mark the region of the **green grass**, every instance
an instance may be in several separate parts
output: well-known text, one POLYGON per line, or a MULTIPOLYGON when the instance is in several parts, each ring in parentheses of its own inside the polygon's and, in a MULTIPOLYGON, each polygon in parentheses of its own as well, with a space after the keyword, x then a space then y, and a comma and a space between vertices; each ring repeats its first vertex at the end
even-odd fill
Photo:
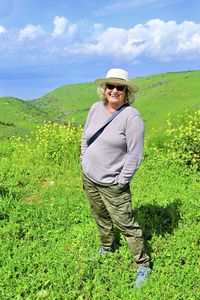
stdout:
POLYGON ((136 106, 139 110, 144 118, 146 122, 146 127, 149 132, 153 128, 157 129, 162 130, 166 128, 166 120, 170 117, 168 116, 170 113, 171 118, 175 118, 178 114, 182 114, 186 109, 193 111, 199 107, 200 99, 199 93, 200 87, 199 89, 200 71, 196 72, 191 72, 169 73, 161 75, 157 75, 143 78, 140 83, 141 85, 141 89, 137 97, 136 106))
POLYGON ((137 267, 122 236, 120 249, 102 259, 89 260, 98 253, 99 241, 97 229, 90 212, 89 204, 82 188, 81 172, 79 160, 80 144, 82 128, 78 127, 49 124, 36 128, 46 120, 61 122, 67 122, 73 118, 78 123, 83 124, 88 110, 92 103, 97 100, 95 84, 91 83, 77 85, 63 86, 39 99, 25 102, 18 99, 4 97, 0 99, 0 137, 8 137, 12 134, 23 138, 1 139, 0 144, 0 276, 0 299, 33 299, 116 300, 114 299, 131 300, 169 300, 196 300, 200 298, 199 285, 200 280, 198 255, 199 249, 200 216, 199 197, 199 174, 196 167, 188 167, 188 163, 193 161, 190 151, 195 151, 195 162, 199 156, 197 135, 199 128, 198 118, 191 124, 185 110, 196 111, 199 104, 199 83, 200 71, 195 72, 169 73, 135 79, 140 88, 135 104, 143 116, 146 124, 146 134, 145 153, 143 163, 131 182, 132 202, 135 216, 142 228, 146 239, 146 248, 151 257, 154 273, 149 277, 149 282, 140 289, 133 289, 137 267), (174 119, 173 124, 178 129, 170 141, 166 139, 166 121, 170 116, 174 119), (180 121, 184 124, 184 128, 179 130, 180 121), (183 118, 177 118, 180 113, 183 118))
POLYGON ((10 97, 2 97, 0 100, 0 137, 20 136, 29 135, 32 131, 36 129, 38 124, 42 124, 44 119, 48 119, 46 113, 33 106, 29 104, 29 102, 14 98, 10 97))
POLYGON ((0 299, 98 299, 113 300, 117 299, 154 300, 182 299, 195 300, 199 299, 199 262, 198 258, 199 244, 199 174, 194 169, 179 165, 169 159, 164 152, 160 153, 152 149, 146 148, 143 163, 131 182, 132 200, 135 216, 141 225, 147 242, 146 246, 151 258, 154 272, 149 279, 149 283, 138 289, 133 288, 137 266, 132 260, 130 251, 121 235, 121 246, 116 252, 101 259, 89 260, 98 253, 99 241, 97 229, 94 221, 91 216, 89 204, 82 188, 81 173, 79 159, 79 152, 81 133, 80 128, 64 127, 49 125, 36 131, 36 139, 13 139, 0 144, 1 162, 0 190, 1 194, 0 203, 1 208, 0 215, 0 299))
MULTIPOLYGON (((6 97, 0 98, 0 137, 8 137, 12 135, 19 135, 30 134, 31 131, 34 131, 37 125, 50 120, 56 122, 66 123, 72 120, 79 124, 84 124, 86 119, 87 114, 90 107, 94 102, 98 100, 95 83, 84 83, 78 84, 67 85, 60 87, 38 99, 29 101, 23 101, 18 99, 6 97), (8 123, 14 124, 14 126, 9 126, 8 123)), ((161 133, 166 127, 166 121, 169 117, 169 113, 173 117, 184 112, 186 108, 192 111, 196 110, 199 106, 200 100, 199 86, 200 76, 200 71, 186 71, 188 72, 169 73, 137 78, 134 81, 139 85, 140 89, 136 96, 136 101, 133 105, 138 108, 145 121, 146 131, 147 133, 151 132, 153 128, 158 129, 161 133)))
MULTIPOLYGON (((149 132, 153 128, 158 128, 162 131, 165 127, 167 118, 170 113, 173 117, 180 113, 184 112, 186 108, 193 110, 199 107, 200 99, 199 87, 200 75, 200 71, 161 74, 134 79, 140 88, 140 89, 136 97, 135 107, 139 109, 145 121, 147 131, 149 132)), ((69 85, 61 87, 48 94, 43 98, 37 100, 33 103, 36 107, 40 106, 43 110, 51 108, 53 110, 60 112, 60 119, 64 121, 73 119, 78 123, 84 124, 88 110, 92 103, 98 100, 98 96, 96 94, 96 87, 94 83, 84 83, 86 84, 69 85)))

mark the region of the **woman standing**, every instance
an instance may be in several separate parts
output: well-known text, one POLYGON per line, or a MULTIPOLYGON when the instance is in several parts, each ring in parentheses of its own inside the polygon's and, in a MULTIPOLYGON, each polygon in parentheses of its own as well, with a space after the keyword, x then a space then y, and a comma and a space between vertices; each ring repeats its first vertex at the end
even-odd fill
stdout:
POLYGON ((143 154, 144 132, 144 124, 138 111, 128 104, 134 93, 138 91, 138 87, 129 81, 128 76, 128 72, 122 69, 110 69, 105 78, 97 79, 98 92, 101 96, 102 100, 93 104, 89 112, 86 122, 82 139, 81 154, 81 160, 83 175, 83 183, 86 194, 90 203, 92 213, 98 227, 100 236, 100 247, 99 254, 102 255, 112 251, 115 239, 114 230, 116 226, 123 234, 130 248, 133 257, 138 265, 137 279, 134 286, 137 286, 143 281, 147 281, 147 274, 150 270, 149 265, 149 258, 144 251, 144 243, 141 228, 134 218, 132 211, 130 187, 130 181, 141 163, 143 154), (99 134, 98 130, 104 126, 103 130, 99 134), (109 124, 105 125, 110 117, 111 120, 109 124))

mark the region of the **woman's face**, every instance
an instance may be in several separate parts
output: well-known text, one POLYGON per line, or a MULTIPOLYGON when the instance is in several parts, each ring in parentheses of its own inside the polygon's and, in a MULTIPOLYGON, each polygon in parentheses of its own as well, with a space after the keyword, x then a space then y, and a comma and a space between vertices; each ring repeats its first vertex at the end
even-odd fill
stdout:
POLYGON ((125 102, 125 100, 126 86, 124 86, 110 83, 105 85, 105 97, 107 100, 109 104, 118 106, 124 104, 125 102))

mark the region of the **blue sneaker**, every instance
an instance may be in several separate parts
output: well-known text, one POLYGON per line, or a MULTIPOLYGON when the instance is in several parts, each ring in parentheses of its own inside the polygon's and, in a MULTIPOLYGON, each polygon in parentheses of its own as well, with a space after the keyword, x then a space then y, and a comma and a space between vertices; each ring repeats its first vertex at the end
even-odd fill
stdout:
POLYGON ((152 272, 152 270, 148 267, 139 267, 137 271, 137 276, 134 287, 138 287, 142 282, 148 282, 148 273, 152 272))
POLYGON ((98 252, 98 256, 96 255, 90 258, 89 260, 90 262, 94 261, 98 261, 101 257, 105 256, 106 254, 112 252, 107 250, 106 250, 101 247, 100 248, 98 252))
POLYGON ((99 255, 102 256, 103 256, 111 251, 104 250, 101 246, 99 250, 99 255))

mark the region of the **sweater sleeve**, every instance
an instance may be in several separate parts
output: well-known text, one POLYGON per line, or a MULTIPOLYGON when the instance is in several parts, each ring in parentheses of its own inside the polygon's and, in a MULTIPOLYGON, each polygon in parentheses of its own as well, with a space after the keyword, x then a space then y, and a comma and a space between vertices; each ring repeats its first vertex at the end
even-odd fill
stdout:
POLYGON ((144 141, 144 123, 140 116, 136 116, 128 120, 125 135, 126 133, 127 150, 127 154, 125 160, 124 165, 119 175, 118 179, 118 183, 122 185, 124 185, 130 182, 137 169, 138 169, 141 163, 143 155, 144 141))
POLYGON ((80 159, 81 161, 84 154, 87 149, 88 145, 87 144, 87 139, 85 133, 86 130, 91 120, 93 114, 95 110, 96 105, 94 104, 93 104, 90 109, 87 116, 83 132, 81 146, 81 150, 80 159))

